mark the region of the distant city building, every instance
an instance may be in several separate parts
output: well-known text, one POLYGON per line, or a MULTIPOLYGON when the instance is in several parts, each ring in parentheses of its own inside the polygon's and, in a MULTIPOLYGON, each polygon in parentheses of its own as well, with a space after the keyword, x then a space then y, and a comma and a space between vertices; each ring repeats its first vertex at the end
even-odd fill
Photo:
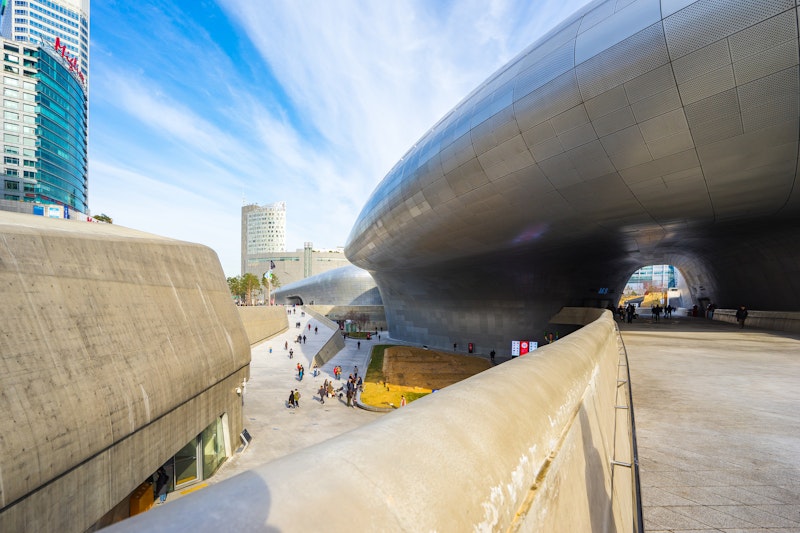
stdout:
POLYGON ((670 265, 650 265, 638 269, 630 278, 625 288, 625 292, 634 291, 640 294, 650 289, 663 290, 677 287, 677 279, 675 266, 670 265))
POLYGON ((89 1, 60 0, 17 1, 0 5, 0 32, 3 44, 3 193, 0 209, 50 216, 70 217, 70 210, 88 214, 88 78, 89 56, 89 1))
POLYGON ((351 265, 345 256, 343 248, 331 249, 314 249, 312 242, 306 242, 303 249, 298 249, 293 252, 279 252, 259 254, 246 258, 243 267, 242 274, 251 273, 255 275, 260 279, 270 268, 270 261, 275 264, 274 274, 278 277, 281 287, 340 267, 351 265))
POLYGON ((241 250, 242 264, 242 274, 246 271, 248 264, 267 254, 285 252, 286 244, 286 202, 275 202, 277 203, 261 206, 255 204, 243 205, 242 210, 241 250))

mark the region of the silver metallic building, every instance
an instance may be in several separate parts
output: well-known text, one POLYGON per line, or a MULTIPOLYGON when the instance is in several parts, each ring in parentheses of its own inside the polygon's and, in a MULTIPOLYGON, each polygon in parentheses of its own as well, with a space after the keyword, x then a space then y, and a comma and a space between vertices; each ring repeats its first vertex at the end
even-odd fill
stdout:
POLYGON ((382 302, 379 291, 374 281, 368 272, 353 265, 341 267, 280 287, 272 293, 276 304, 308 304, 342 306, 381 306, 382 302))
POLYGON ((614 303, 629 276, 642 265, 674 264, 687 279, 693 302, 774 310, 798 310, 800 296, 800 188, 797 178, 800 99, 798 77, 798 8, 795 0, 597 0, 580 10, 495 73, 420 139, 380 183, 361 212, 345 248, 351 262, 371 272, 381 290, 392 336, 443 347, 475 341, 477 351, 504 350, 509 339, 539 339, 549 318, 563 305, 602 305, 614 303))

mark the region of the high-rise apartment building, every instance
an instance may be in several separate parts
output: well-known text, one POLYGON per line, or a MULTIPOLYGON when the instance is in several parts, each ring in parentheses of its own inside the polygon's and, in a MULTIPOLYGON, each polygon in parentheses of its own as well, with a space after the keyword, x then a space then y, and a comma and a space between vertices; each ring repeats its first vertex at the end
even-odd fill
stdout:
POLYGON ((36 207, 18 209, 14 205, 37 204, 62 206, 67 215, 71 210, 88 214, 88 156, 89 0, 2 0, 0 7, 0 32, 3 49, 2 99, 3 117, 3 197, 2 208, 37 213, 36 207))
POLYGON ((244 205, 242 211, 241 251, 242 267, 242 273, 246 273, 248 263, 266 254, 285 251, 286 245, 286 202, 277 202, 272 204, 261 206, 256 204, 244 205))

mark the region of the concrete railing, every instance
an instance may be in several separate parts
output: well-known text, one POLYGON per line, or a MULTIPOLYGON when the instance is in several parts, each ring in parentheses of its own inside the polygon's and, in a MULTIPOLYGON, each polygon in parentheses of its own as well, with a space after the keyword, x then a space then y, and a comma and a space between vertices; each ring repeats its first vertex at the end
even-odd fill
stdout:
POLYGON ((443 389, 353 431, 282 458, 181 499, 155 513, 140 515, 114 526, 122 532, 172 528, 179 524, 182 530, 299 531, 481 531, 504 530, 547 531, 632 531, 630 486, 611 461, 620 459, 616 440, 626 432, 617 426, 622 418, 617 413, 619 347, 611 314, 603 312, 594 322, 555 343, 443 389))
POLYGON ((334 322, 312 307, 304 305, 303 309, 321 323, 334 331, 329 339, 314 357, 312 363, 315 366, 321 367, 330 360, 344 348, 345 342, 339 330, 339 326, 334 322))
MULTIPOLYGON (((800 333, 800 312, 760 311, 762 310, 748 310, 748 315, 745 322, 745 327, 751 327, 796 333, 800 333)), ((718 309, 714 311, 713 319, 736 324, 736 309, 718 309)))

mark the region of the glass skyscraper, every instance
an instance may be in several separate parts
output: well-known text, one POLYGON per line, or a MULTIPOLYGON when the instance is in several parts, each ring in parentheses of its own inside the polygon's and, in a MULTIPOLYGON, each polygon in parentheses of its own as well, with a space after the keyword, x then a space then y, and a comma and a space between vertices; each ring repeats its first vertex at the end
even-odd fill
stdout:
POLYGON ((67 214, 71 210, 88 213, 88 79, 89 47, 89 0, 0 0, 0 31, 3 43, 3 201, 2 208, 9 208, 13 201, 63 206, 67 214))

